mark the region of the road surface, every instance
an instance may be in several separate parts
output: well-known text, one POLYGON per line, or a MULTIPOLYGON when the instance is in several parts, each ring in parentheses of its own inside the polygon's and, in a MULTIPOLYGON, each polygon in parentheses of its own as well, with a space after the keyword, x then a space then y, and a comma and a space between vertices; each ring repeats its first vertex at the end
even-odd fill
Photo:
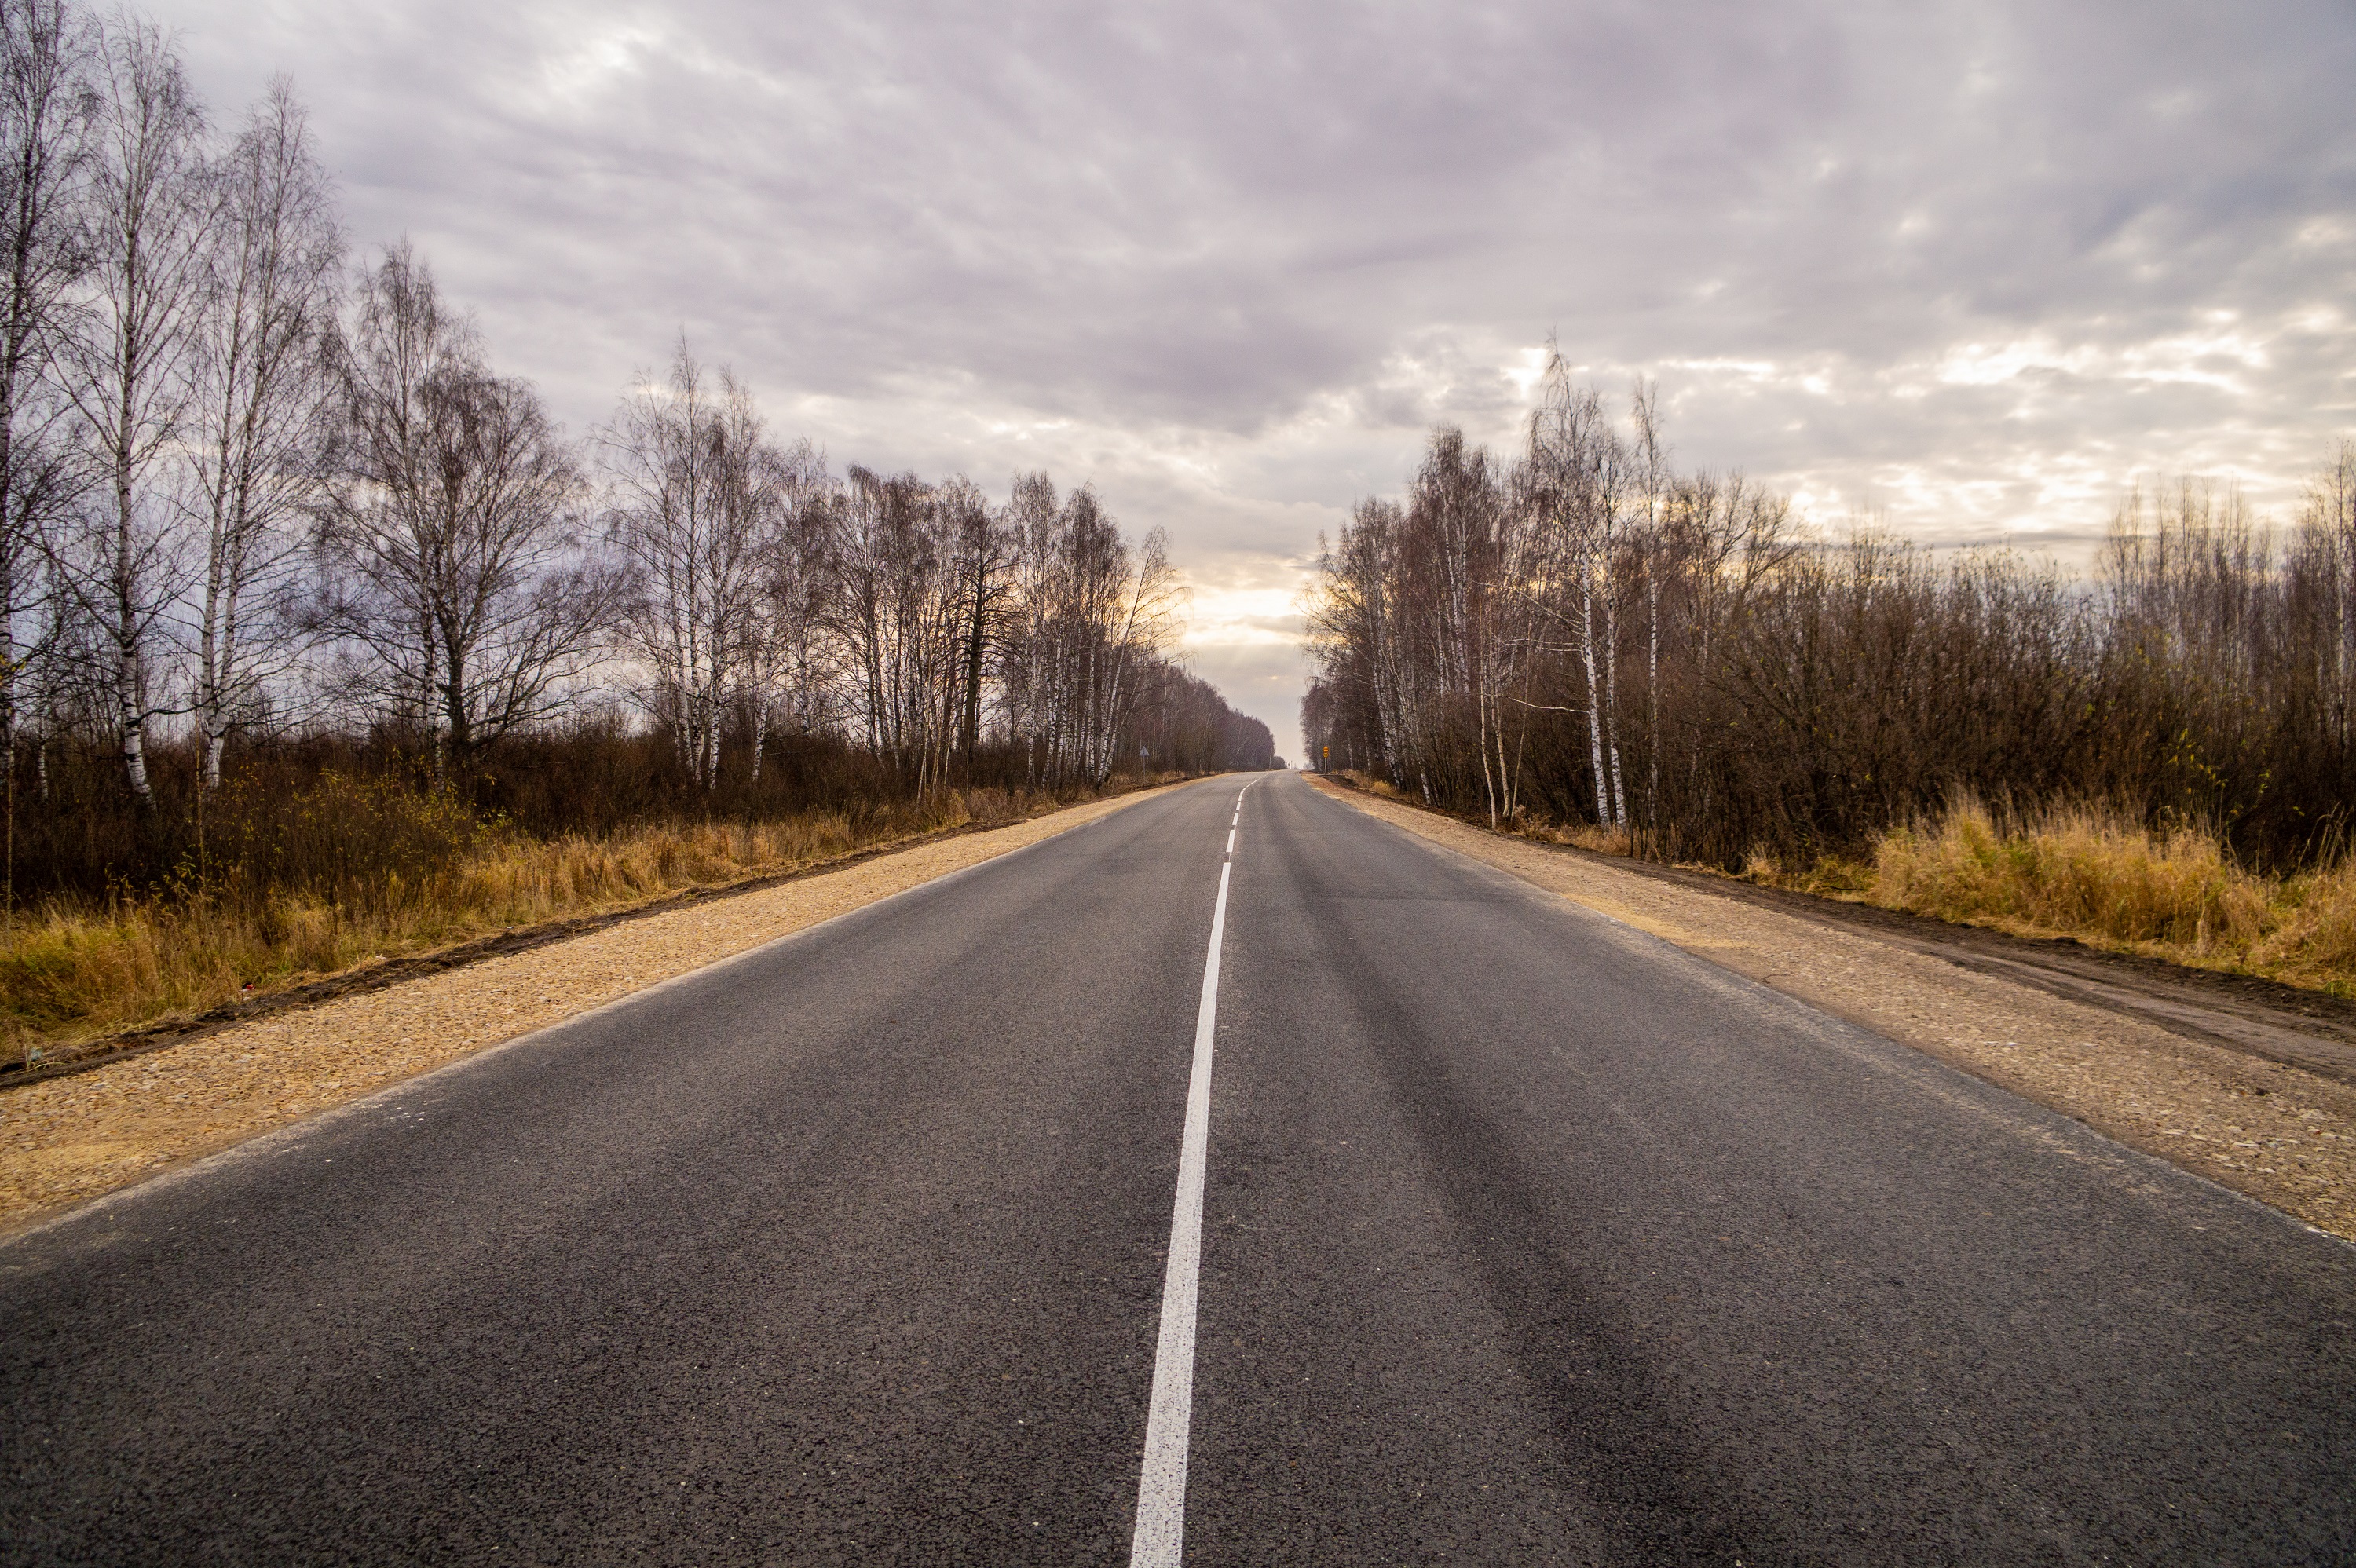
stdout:
POLYGON ((0 1560, 16 1563, 2303 1563, 2356 1555, 2356 1250, 1891 1044, 1371 819, 1286 774, 1208 780, 837 920, 97 1205, 0 1248, 0 1560), (1187 1245, 1184 1178, 1199 1181, 1199 1247, 1187 1245), (1192 1164, 1180 1157, 1205 1067, 1192 1164))

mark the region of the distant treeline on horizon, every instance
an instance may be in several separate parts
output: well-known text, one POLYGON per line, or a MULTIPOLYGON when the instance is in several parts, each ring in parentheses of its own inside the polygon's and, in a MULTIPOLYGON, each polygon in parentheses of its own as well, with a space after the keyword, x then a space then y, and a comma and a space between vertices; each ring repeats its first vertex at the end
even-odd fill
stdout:
POLYGON ((2346 852, 2356 757, 2356 442, 2320 464, 2300 511, 2282 528, 2254 517, 2234 492, 2191 479, 2124 496, 2100 560, 2084 575, 1997 549, 1944 557, 1872 529, 1829 540, 1805 531, 1784 499, 1740 478, 1670 466, 1650 388, 1640 382, 1623 425, 1552 356, 1521 455, 1504 462, 1449 429, 1436 432, 1402 502, 1368 498, 1322 551, 1310 615, 1315 671, 1301 709, 1311 765, 1375 775, 1432 803, 1505 819, 1519 810, 1623 835, 1643 853, 1739 868, 1756 854, 1798 863, 1864 848, 1876 834, 1969 800, 2015 808, 2094 803, 2159 827, 2188 824, 2218 833, 2252 862, 2283 868, 2334 862, 2346 852))

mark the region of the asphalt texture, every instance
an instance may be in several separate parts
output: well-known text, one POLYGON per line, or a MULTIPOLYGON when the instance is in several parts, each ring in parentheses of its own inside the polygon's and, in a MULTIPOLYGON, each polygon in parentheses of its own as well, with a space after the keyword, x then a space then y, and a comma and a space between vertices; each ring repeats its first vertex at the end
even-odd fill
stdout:
MULTIPOLYGON (((2334 1563, 2356 1557, 2356 1250, 1905 1050, 1269 774, 1244 799, 1223 946, 1184 1533, 1189 1563, 2334 1563)), ((1128 1557, 1204 953, 1238 777, 1163 795, 138 1188, 0 1247, 0 1561, 11 1563, 1122 1563, 1128 1557)))

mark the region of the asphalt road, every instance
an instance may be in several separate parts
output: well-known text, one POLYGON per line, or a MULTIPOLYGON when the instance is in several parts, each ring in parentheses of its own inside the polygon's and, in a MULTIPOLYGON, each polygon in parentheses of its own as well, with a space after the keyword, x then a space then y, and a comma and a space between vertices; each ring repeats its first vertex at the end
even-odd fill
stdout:
MULTIPOLYGON (((1225 912, 1182 1525, 1188 1563, 2305 1563, 2356 1558, 2356 1251, 2213 1186, 1272 775, 1245 795, 1225 912)), ((1239 777, 1154 799, 106 1201, 0 1248, 0 1560, 14 1563, 1120 1563, 1129 1561, 1206 947, 1239 777)))

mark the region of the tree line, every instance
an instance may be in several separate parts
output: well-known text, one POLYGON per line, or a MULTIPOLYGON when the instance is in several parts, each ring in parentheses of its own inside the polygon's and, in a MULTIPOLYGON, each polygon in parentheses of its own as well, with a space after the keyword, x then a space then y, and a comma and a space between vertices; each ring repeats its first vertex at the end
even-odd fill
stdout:
POLYGON ((672 806, 759 784, 781 747, 857 757, 865 787, 919 792, 961 783, 1055 790, 1101 785, 1117 771, 1267 766, 1272 738, 1173 662, 1182 590, 1159 531, 1131 541, 1090 492, 1024 475, 996 502, 969 481, 830 467, 812 444, 771 432, 746 384, 680 345, 586 440, 568 439, 530 382, 494 368, 479 334, 404 240, 357 272, 300 101, 282 79, 235 123, 217 126, 192 91, 168 36, 134 16, 98 19, 62 0, 8 0, 0 62, 0 707, 13 867, 19 795, 51 801, 53 763, 102 762, 113 788, 76 795, 158 833, 157 748, 187 757, 188 784, 167 786, 198 820, 238 748, 369 748, 445 788, 472 789, 530 745, 586 726, 662 750, 672 806))
POLYGON ((1502 460, 1448 428, 1435 432, 1402 500, 1368 498, 1322 550, 1308 609, 1315 668, 1301 711, 1313 765, 1372 773, 1433 804, 1505 820, 1524 810, 1623 835, 1639 853, 1734 866, 1761 852, 1800 863, 1863 847, 1875 833, 1965 796, 1998 803, 2099 802, 2152 821, 2205 824, 2258 863, 2308 865, 2342 853, 2356 767, 2350 717, 2356 688, 2356 443, 2342 444, 2286 527, 2259 519, 2233 490, 2190 479, 2129 496, 2088 572, 1991 548, 1943 556, 1872 528, 1828 540, 1805 528, 1786 500, 1738 475, 1677 469, 1669 459, 1653 386, 1640 381, 1622 413, 1552 353, 1519 453, 1502 460))

